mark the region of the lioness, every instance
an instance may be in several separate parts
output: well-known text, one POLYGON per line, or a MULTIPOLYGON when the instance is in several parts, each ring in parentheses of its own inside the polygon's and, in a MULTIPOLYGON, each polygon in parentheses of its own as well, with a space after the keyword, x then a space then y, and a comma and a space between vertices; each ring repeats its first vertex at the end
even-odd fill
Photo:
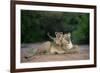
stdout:
POLYGON ((74 51, 78 50, 78 46, 77 45, 73 45, 71 39, 71 33, 67 33, 63 34, 62 32, 55 32, 56 37, 55 38, 51 36, 48 34, 48 35, 52 40, 53 38, 53 42, 49 41, 45 42, 40 45, 40 47, 38 47, 37 54, 61 54, 68 53, 68 51, 71 52, 76 52, 74 51))
POLYGON ((67 35, 67 33, 63 35, 62 41, 62 45, 63 49, 71 49, 73 46, 71 39, 71 34, 69 32, 67 35))
POLYGON ((62 44, 62 49, 63 49, 68 52, 65 53, 71 52, 69 53, 78 52, 79 52, 79 46, 77 45, 73 45, 71 39, 71 33, 67 33, 63 35, 62 44))
POLYGON ((61 46, 61 42, 63 37, 63 32, 55 32, 56 37, 54 37, 50 36, 49 32, 47 35, 48 35, 50 39, 52 39, 55 44, 55 45, 60 46, 61 46))
POLYGON ((53 42, 47 41, 48 42, 44 42, 44 43, 40 45, 41 46, 37 48, 37 53, 35 53, 41 55, 44 54, 61 54, 65 53, 65 51, 61 49, 63 48, 57 45, 53 42))

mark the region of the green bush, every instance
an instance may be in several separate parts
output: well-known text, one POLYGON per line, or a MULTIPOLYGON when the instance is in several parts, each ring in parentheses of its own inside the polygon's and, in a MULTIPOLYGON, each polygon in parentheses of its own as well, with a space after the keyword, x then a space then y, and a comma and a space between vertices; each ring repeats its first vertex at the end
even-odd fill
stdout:
POLYGON ((48 36, 47 35, 48 31, 50 34, 50 35, 55 36, 54 32, 62 32, 66 33, 71 32, 72 34, 72 39, 73 43, 84 44, 88 44, 89 42, 89 14, 87 13, 82 13, 66 12, 61 12, 45 11, 39 11, 25 10, 21 10, 21 43, 29 43, 40 42, 48 40, 50 40, 48 36))

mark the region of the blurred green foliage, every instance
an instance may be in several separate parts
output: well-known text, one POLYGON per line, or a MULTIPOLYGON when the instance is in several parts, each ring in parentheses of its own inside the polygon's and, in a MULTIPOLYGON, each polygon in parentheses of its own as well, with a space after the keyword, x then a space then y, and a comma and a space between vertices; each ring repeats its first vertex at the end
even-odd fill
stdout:
POLYGON ((48 36, 47 35, 48 31, 52 36, 55 36, 55 34, 53 33, 58 32, 62 32, 66 33, 71 32, 72 36, 72 39, 73 43, 82 44, 88 44, 89 42, 89 13, 82 13, 68 12, 64 12, 48 11, 39 11, 25 10, 21 10, 21 43, 29 43, 40 42, 48 40, 50 40, 48 36))

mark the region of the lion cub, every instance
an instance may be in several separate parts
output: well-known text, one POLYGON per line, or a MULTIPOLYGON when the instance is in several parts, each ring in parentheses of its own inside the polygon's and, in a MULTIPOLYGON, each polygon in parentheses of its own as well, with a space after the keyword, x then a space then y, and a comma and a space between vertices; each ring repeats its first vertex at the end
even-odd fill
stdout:
POLYGON ((55 38, 51 36, 48 34, 49 38, 51 38, 53 41, 51 44, 49 51, 51 54, 62 54, 66 52, 62 49, 61 45, 63 44, 61 43, 63 36, 63 32, 55 32, 56 37, 55 38))
POLYGON ((49 38, 53 40, 54 44, 58 45, 56 46, 61 46, 63 44, 61 43, 63 36, 63 32, 55 32, 55 35, 56 37, 49 36, 51 35, 48 33, 49 38))

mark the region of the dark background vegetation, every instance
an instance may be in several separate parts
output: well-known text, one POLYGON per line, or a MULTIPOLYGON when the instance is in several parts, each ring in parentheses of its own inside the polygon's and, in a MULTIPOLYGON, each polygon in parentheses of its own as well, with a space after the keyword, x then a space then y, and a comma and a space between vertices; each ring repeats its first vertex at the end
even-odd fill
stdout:
POLYGON ((21 43, 31 43, 40 42, 48 40, 50 40, 48 36, 47 35, 47 34, 49 31, 50 35, 55 37, 55 32, 62 32, 66 33, 70 32, 72 34, 72 38, 71 36, 73 43, 78 44, 88 44, 89 42, 89 13, 83 13, 67 12, 62 12, 46 11, 39 11, 25 10, 21 10, 21 43))

